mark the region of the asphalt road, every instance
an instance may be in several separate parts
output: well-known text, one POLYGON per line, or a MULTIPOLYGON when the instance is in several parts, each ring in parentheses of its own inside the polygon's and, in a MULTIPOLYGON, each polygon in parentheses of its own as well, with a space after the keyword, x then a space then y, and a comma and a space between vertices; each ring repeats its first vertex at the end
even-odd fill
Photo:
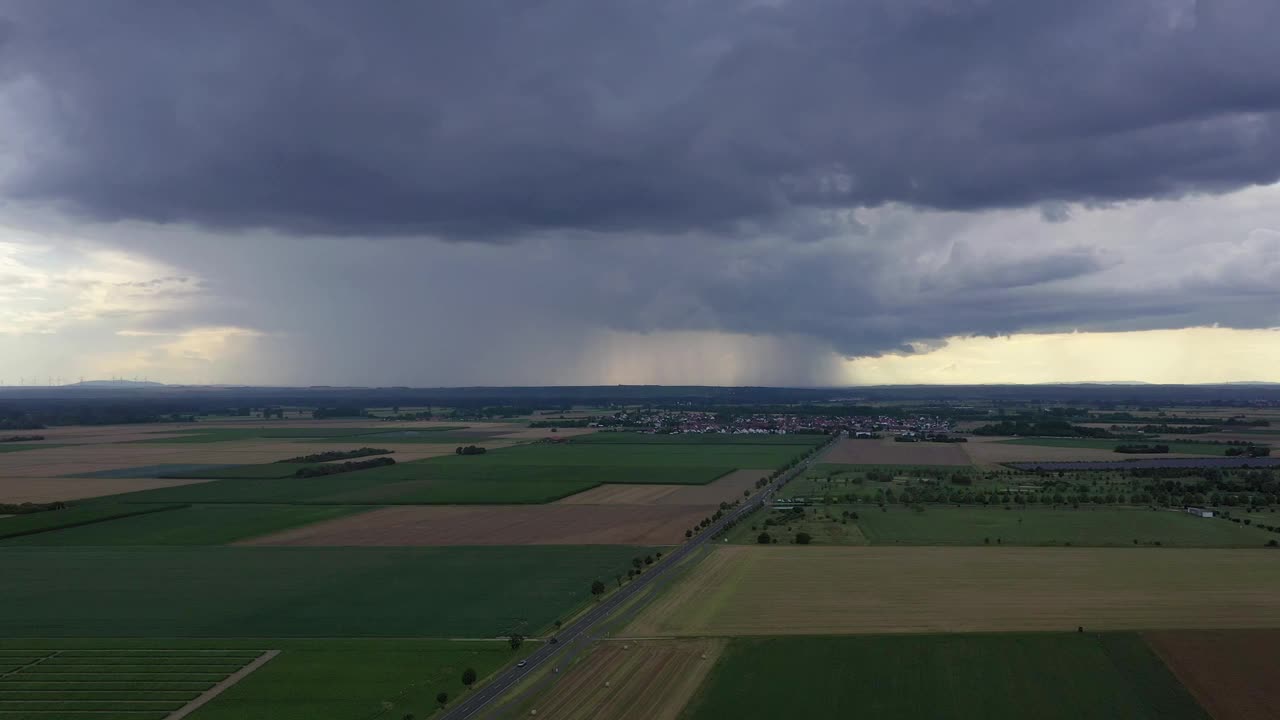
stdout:
POLYGON ((677 548, 667 554, 647 571, 600 602, 556 633, 557 643, 545 643, 525 658, 525 667, 513 666, 503 671, 488 683, 466 696, 464 700, 446 711, 441 720, 467 720, 478 717, 498 699, 527 676, 544 668, 554 667, 560 654, 573 643, 589 641, 592 629, 610 616, 615 611, 675 567, 687 556, 710 541, 728 525, 761 507, 780 487, 788 482, 824 453, 828 446, 823 446, 820 450, 768 485, 746 503, 736 508, 677 548))

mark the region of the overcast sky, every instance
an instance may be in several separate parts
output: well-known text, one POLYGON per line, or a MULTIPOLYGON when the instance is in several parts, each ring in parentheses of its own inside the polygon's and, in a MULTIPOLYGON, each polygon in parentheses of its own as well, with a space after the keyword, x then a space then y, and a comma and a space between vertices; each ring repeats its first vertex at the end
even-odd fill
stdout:
POLYGON ((6 384, 120 376, 184 383, 359 384, 818 384, 1090 381, 1219 382, 1280 379, 1280 46, 1280 4, 1270 0, 734 0, 378 2, 303 0, 144 1, 0 0, 0 379, 6 384))

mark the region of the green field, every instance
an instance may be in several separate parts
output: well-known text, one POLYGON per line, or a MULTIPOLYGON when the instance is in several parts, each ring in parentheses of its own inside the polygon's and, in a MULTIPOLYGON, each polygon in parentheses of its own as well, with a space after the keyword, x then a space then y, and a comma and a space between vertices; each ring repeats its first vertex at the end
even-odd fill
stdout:
POLYGON ((293 477, 298 470, 314 466, 319 463, 269 463, 265 464, 225 465, 209 468, 199 468, 192 470, 176 470, 164 472, 156 477, 194 479, 276 479, 293 477))
POLYGON ((621 546, 499 546, 454 548, 84 547, 0 547, 0 576, 14 579, 0 596, 0 637, 494 637, 514 629, 533 635, 589 600, 591 580, 625 571, 638 548, 621 546))
POLYGON ((0 541, 2 546, 117 546, 140 545, 221 545, 311 523, 369 510, 369 507, 282 505, 197 505, 168 511, 151 513, 18 537, 0 541))
POLYGON ((16 452, 30 450, 45 448, 52 448, 63 447, 63 444, 42 443, 38 444, 4 443, 0 443, 0 453, 16 452))
POLYGON ((829 439, 826 435, 789 434, 783 435, 741 434, 662 434, 627 432, 598 432, 574 437, 570 441, 575 444, 650 444, 669 445, 673 444, 686 445, 793 445, 807 447, 816 446, 829 439))
MULTIPOLYGON (((135 503, 282 503, 305 504, 520 504, 549 502, 599 485, 602 477, 619 478, 622 482, 634 477, 657 483, 654 472, 607 468, 580 468, 440 467, 421 461, 356 472, 309 478, 259 479, 232 479, 112 496, 111 501, 135 503)), ((705 469, 695 468, 697 478, 711 479, 705 469)))
MULTIPOLYGON (((355 438, 388 433, 388 428, 382 427, 361 428, 341 427, 318 427, 310 428, 257 426, 259 427, 196 427, 175 431, 157 432, 157 437, 153 439, 138 440, 130 442, 173 444, 225 442, 229 441, 255 439, 302 439, 321 438, 326 439, 355 438), (179 436, 164 437, 174 432, 183 433, 179 436)), ((445 432, 463 429, 467 426, 442 426, 427 428, 414 428, 413 433, 428 433, 445 432)))
MULTIPOLYGON (((8 653, 44 656, 57 650, 65 654, 156 655, 250 657, 265 649, 281 650, 279 655, 191 716, 194 720, 346 720, 381 717, 396 720, 411 713, 420 720, 433 714, 435 693, 445 691, 454 699, 466 693, 460 675, 469 666, 482 678, 534 646, 528 644, 519 652, 512 652, 504 642, 421 639, 329 639, 267 638, 238 640, 212 639, 184 640, 92 639, 0 641, 8 653), (391 703, 391 711, 384 711, 383 703, 391 703)), ((217 673, 168 673, 158 686, 150 674, 138 674, 129 687, 153 687, 205 689, 221 678, 217 673)), ((109 675, 57 676, 55 690, 64 694, 69 688, 94 690, 120 687, 121 679, 134 677, 113 672, 109 675)), ((168 710, 150 716, 140 713, 117 715, 99 712, 80 716, 92 720, 132 720, 167 717, 168 710)), ((0 691, 38 687, 14 677, 0 678, 0 691)), ((0 720, 30 720, 34 715, 0 711, 0 720)), ((80 720, 76 715, 43 713, 35 717, 80 720)))
POLYGON ((182 506, 176 504, 156 506, 133 505, 109 502, 95 504, 69 507, 64 509, 17 515, 0 519, 0 538, 15 538, 58 529, 92 524, 132 516, 155 513, 170 512, 182 506))
POLYGON ((1131 720, 1208 720, 1208 716, 1136 634, 1078 635, 1040 634, 1036 635, 984 635, 805 637, 733 640, 684 714, 692 720, 768 718, 838 718, 873 717, 881 720, 956 719, 983 718, 989 720, 1124 718, 1131 720))
POLYGON ((1261 547, 1275 535, 1259 529, 1218 519, 1197 518, 1178 511, 1119 508, 1043 509, 1007 510, 996 507, 928 507, 923 513, 899 506, 890 506, 884 511, 874 506, 860 505, 852 508, 860 515, 857 524, 871 545, 978 545, 987 544, 1024 545, 1127 546, 1159 544, 1165 547, 1261 547))
MULTIPOLYGON (((1171 453, 1220 456, 1225 454, 1227 449, 1235 446, 1224 444, 1179 442, 1155 439, 1147 440, 1098 439, 1088 438, 1070 438, 1028 437, 997 441, 998 443, 1017 445, 1111 450, 1120 445, 1144 444, 1149 445, 1167 445, 1171 453)), ((1118 457, 1123 457, 1125 453, 1116 453, 1118 457)))
POLYGON ((40 718, 71 720, 90 718, 161 720, 260 655, 260 650, 214 650, 203 648, 177 649, 173 648, 157 649, 38 648, 19 642, 5 642, 0 655, 0 720, 40 718))
POLYGON ((530 465, 642 467, 705 467, 726 469, 747 468, 776 468, 807 453, 808 447, 790 445, 692 444, 659 445, 635 443, 606 444, 575 443, 556 444, 543 443, 518 446, 491 451, 483 455, 433 458, 430 462, 482 465, 530 465))

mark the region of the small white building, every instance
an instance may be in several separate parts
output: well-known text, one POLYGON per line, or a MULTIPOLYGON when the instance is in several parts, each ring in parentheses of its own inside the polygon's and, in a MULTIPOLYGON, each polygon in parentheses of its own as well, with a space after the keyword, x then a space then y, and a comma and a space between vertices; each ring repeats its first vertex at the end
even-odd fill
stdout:
POLYGON ((1186 507, 1185 511, 1189 514, 1199 517, 1206 518, 1210 518, 1214 517, 1214 511, 1196 507, 1186 507))

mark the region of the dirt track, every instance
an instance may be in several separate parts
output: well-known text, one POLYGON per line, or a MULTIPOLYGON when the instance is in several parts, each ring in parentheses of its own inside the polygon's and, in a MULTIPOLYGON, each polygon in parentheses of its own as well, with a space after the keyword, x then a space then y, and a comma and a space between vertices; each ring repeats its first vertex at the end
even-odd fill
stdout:
POLYGON ((648 504, 671 505, 718 505, 723 501, 731 502, 742 499, 744 490, 751 489, 760 478, 768 478, 770 470, 737 470, 706 485, 644 485, 606 484, 563 499, 557 503, 574 505, 615 504, 642 505, 648 504))
POLYGON ((1016 631, 1071 631, 1080 625, 1093 630, 1280 627, 1280 605, 1273 600, 1280 589, 1280 565, 1269 551, 1176 549, 794 547, 718 546, 701 565, 648 607, 626 631, 632 636, 810 634, 908 632, 1016 631))
POLYGON ((1280 669, 1280 630, 1250 630, 1246 631, 1217 631, 1153 632, 1145 635, 1148 642, 1167 664, 1176 676, 1215 720, 1272 720, 1280 717, 1280 685, 1277 680, 1280 669))
POLYGON ((537 717, 552 720, 590 720, 594 718, 608 718, 612 720, 675 720, 716 662, 725 644, 722 640, 699 639, 693 640, 602 642, 586 657, 567 671, 546 693, 527 704, 527 710, 537 710, 537 717))
POLYGON ((333 546, 426 546, 548 544, 619 544, 652 545, 676 544, 683 541, 685 531, 717 510, 715 506, 631 505, 551 505, 536 506, 410 506, 387 508, 288 530, 241 543, 248 545, 333 546))
POLYGON ((844 438, 838 441, 823 457, 822 463, 855 464, 939 465, 951 465, 962 466, 971 464, 969 458, 962 449, 962 444, 930 443, 909 443, 895 442, 890 437, 877 440, 860 440, 844 438))

